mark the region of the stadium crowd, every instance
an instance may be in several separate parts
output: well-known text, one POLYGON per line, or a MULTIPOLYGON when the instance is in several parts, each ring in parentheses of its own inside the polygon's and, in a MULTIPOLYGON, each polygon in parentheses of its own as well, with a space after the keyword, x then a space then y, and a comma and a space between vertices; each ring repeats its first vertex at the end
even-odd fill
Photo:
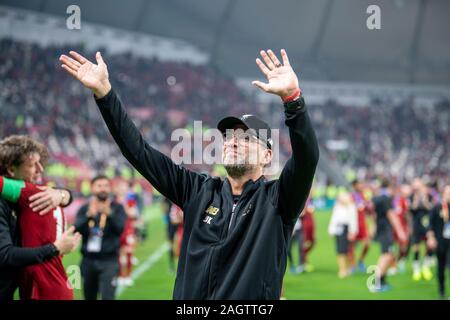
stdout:
POLYGON ((350 147, 344 150, 328 150, 329 156, 337 160, 341 165, 355 170, 364 169, 364 174, 362 178, 371 179, 381 174, 394 176, 402 180, 410 181, 417 176, 428 176, 429 182, 435 182, 446 178, 450 164, 449 149, 444 147, 450 142, 450 127, 449 101, 443 100, 431 106, 422 106, 412 98, 397 104, 382 104, 374 99, 372 105, 364 107, 352 107, 331 101, 325 105, 312 106, 311 110, 320 141, 325 144, 331 140, 346 141, 350 147))
MULTIPOLYGON (((81 159, 96 170, 109 166, 118 167, 127 163, 122 157, 116 157, 118 151, 100 118, 89 94, 77 83, 58 70, 58 56, 70 48, 62 46, 43 47, 10 39, 1 39, 0 44, 0 59, 5 62, 0 69, 0 107, 2 111, 2 125, 0 129, 0 136, 6 136, 13 133, 28 134, 45 142, 56 159, 62 154, 81 159)), ((330 158, 337 161, 341 166, 363 171, 362 179, 370 179, 382 173, 408 179, 426 174, 431 182, 442 179, 450 166, 449 149, 442 147, 450 142, 450 114, 442 111, 449 108, 449 101, 442 101, 432 106, 423 107, 412 98, 399 104, 381 102, 374 99, 372 104, 364 107, 338 104, 335 100, 322 105, 309 105, 320 143, 326 147, 329 140, 343 140, 350 146, 342 150, 326 149, 330 158)), ((265 105, 244 94, 232 80, 210 66, 195 66, 185 63, 160 61, 139 57, 126 53, 108 56, 107 51, 103 56, 110 62, 112 82, 136 122, 148 140, 164 153, 170 154, 171 147, 168 142, 174 129, 181 128, 192 128, 194 121, 203 121, 203 125, 213 125, 221 118, 228 114, 256 113, 268 120, 274 128, 283 128, 283 118, 276 105, 265 105)), ((281 130, 280 145, 280 160, 284 160, 290 151, 289 140, 285 131, 281 130)), ((196 166, 195 169, 208 170, 208 166, 196 166)), ((85 51, 81 46, 72 49, 85 51)))
MULTIPOLYGON (((12 133, 29 134, 47 143, 53 154, 65 153, 88 161, 96 169, 111 165, 117 166, 119 161, 126 162, 120 157, 116 157, 118 150, 94 108, 85 108, 93 103, 89 93, 59 70, 58 58, 61 53, 70 49, 63 47, 55 47, 41 48, 36 45, 17 42, 4 38, 0 43, 0 60, 8 62, 0 69, 0 103, 2 110, 3 125, 0 129, 0 136, 6 136, 12 133)), ((121 96, 137 124, 148 140, 163 152, 170 154, 170 135, 174 129, 187 127, 200 120, 209 125, 228 114, 245 112, 249 113, 254 109, 251 103, 231 80, 209 67, 170 62, 159 62, 155 60, 139 58, 126 53, 112 56, 105 55, 111 66, 112 83, 121 96)), ((70 47, 77 51, 81 47, 70 47)))

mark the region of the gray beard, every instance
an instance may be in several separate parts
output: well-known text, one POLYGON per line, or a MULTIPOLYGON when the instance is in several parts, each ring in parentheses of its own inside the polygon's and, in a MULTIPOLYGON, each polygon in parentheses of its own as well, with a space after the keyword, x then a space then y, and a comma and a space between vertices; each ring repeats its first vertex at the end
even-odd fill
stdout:
POLYGON ((233 164, 231 165, 224 165, 224 167, 226 170, 229 176, 235 179, 240 178, 246 174, 252 171, 253 171, 254 167, 252 165, 244 164, 233 164))

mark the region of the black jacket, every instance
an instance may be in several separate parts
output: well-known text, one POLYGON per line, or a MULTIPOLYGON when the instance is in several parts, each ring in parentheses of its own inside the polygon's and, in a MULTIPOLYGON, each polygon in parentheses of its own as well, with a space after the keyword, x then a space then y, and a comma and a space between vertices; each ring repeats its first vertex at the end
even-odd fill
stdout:
POLYGON ((184 210, 184 233, 173 297, 175 299, 279 299, 282 282, 286 267, 288 246, 294 225, 308 197, 319 156, 317 141, 305 107, 295 111, 285 110, 286 124, 289 129, 293 154, 286 164, 279 179, 268 181, 263 177, 255 181, 247 182, 235 210, 235 219, 228 230, 232 213, 233 201, 229 180, 195 173, 175 164, 167 157, 147 144, 143 137, 127 115, 115 93, 112 89, 106 96, 96 101, 101 113, 114 139, 129 162, 161 193, 184 210))
POLYGON ((445 223, 444 219, 441 214, 442 206, 442 204, 437 204, 430 212, 430 221, 427 229, 433 231, 434 234, 438 244, 438 251, 444 249, 442 248, 447 248, 447 246, 450 242, 450 240, 444 238, 443 234, 445 223))
POLYGON ((33 248, 21 248, 20 235, 17 218, 17 211, 13 211, 14 205, 0 199, 0 301, 13 299, 13 295, 18 285, 18 280, 20 268, 30 265, 40 263, 53 257, 56 252, 52 243, 41 247, 33 248))
POLYGON ((123 206, 115 202, 111 202, 111 213, 106 220, 102 242, 101 251, 94 253, 87 251, 87 244, 90 232, 88 223, 92 219, 98 228, 100 218, 98 214, 95 218, 87 217, 88 204, 83 205, 79 210, 76 217, 75 227, 77 232, 79 232, 82 236, 82 243, 81 252, 83 257, 87 258, 105 260, 117 260, 118 258, 120 246, 120 237, 123 231, 127 217, 125 212, 123 206))

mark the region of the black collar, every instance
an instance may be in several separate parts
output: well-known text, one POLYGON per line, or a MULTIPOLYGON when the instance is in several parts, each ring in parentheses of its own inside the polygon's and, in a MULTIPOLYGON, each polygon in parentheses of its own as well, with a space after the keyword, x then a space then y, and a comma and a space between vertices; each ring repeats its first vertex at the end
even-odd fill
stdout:
MULTIPOLYGON (((265 175, 261 175, 258 179, 254 181, 254 180, 250 179, 244 183, 243 190, 243 191, 239 197, 243 197, 250 192, 251 192, 257 189, 260 185, 266 181, 265 175)), ((231 186, 231 184, 228 178, 224 178, 224 183, 223 190, 228 201, 233 201, 233 196, 231 186)))

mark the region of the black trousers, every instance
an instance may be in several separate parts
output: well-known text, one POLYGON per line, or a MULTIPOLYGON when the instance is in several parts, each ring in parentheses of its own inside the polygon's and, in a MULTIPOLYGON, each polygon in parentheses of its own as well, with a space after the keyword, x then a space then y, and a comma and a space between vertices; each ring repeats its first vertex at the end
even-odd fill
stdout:
POLYGON ((341 234, 337 235, 336 236, 336 250, 338 255, 345 254, 347 254, 349 249, 348 233, 348 229, 349 229, 348 225, 343 225, 343 230, 341 234))
POLYGON ((441 243, 440 242, 436 251, 436 254, 438 262, 437 268, 438 270, 438 276, 439 292, 442 297, 445 295, 445 274, 446 270, 448 270, 450 274, 450 240, 446 239, 444 239, 441 243))
POLYGON ((84 296, 86 300, 97 300, 99 292, 102 300, 114 300, 117 284, 117 278, 119 271, 119 264, 117 259, 109 260, 102 260, 87 258, 83 258, 81 265, 81 273, 83 280, 83 286, 84 296))

